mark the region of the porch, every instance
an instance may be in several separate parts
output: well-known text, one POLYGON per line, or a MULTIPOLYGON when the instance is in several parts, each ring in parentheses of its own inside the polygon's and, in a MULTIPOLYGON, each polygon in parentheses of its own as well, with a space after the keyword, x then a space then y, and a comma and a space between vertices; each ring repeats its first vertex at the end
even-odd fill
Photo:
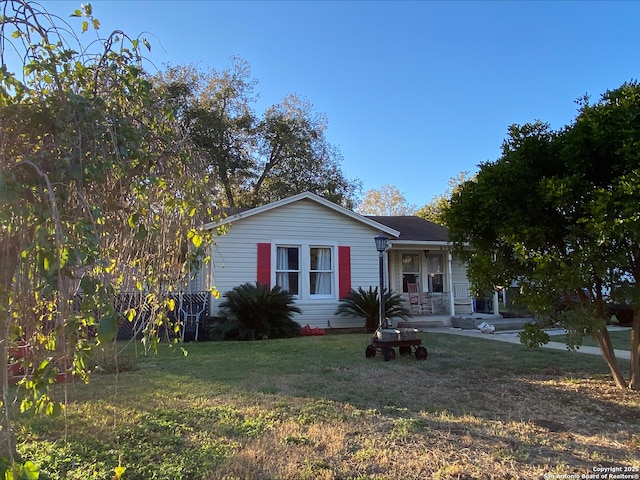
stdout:
POLYGON ((466 266, 453 256, 449 246, 432 244, 432 242, 409 242, 393 241, 392 247, 387 253, 387 280, 391 291, 400 293, 407 307, 414 317, 438 317, 449 318, 456 315, 469 315, 476 311, 474 299, 471 294, 469 282, 466 273, 466 266))
POLYGON ((458 315, 469 315, 475 312, 475 302, 471 295, 468 282, 451 282, 450 287, 453 293, 447 290, 439 291, 422 291, 419 283, 405 283, 402 288, 407 290, 402 295, 403 300, 414 318, 421 317, 433 318, 434 317, 450 317, 458 315))

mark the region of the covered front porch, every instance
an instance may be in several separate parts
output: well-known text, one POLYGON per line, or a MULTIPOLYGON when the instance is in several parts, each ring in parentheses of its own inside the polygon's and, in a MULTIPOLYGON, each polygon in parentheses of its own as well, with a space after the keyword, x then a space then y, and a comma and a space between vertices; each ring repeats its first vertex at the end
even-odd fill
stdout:
POLYGON ((471 294, 465 266, 456 260, 447 245, 426 245, 421 241, 422 245, 393 243, 387 254, 388 273, 387 277, 390 290, 402 296, 413 317, 423 317, 430 318, 441 317, 448 320, 443 324, 450 324, 450 317, 458 315, 469 315, 475 311, 473 298, 471 294))

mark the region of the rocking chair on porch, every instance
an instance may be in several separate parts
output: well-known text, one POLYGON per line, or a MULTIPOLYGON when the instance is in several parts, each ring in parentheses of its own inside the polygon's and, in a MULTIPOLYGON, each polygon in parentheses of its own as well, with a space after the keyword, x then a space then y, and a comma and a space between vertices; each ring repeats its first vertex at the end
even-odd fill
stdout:
POLYGON ((408 283, 407 285, 410 307, 411 314, 427 314, 433 312, 433 308, 431 305, 431 310, 429 310, 428 306, 423 303, 422 299, 422 295, 420 291, 418 283, 408 283))

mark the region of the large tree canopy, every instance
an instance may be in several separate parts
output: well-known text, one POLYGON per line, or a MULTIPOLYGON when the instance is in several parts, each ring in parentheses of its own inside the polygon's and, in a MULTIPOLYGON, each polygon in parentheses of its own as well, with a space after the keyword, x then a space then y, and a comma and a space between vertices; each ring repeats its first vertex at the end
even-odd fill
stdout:
POLYGON ((33 394, 23 400, 22 408, 53 409, 55 404, 47 395, 46 385, 60 371, 86 378, 85 356, 92 345, 111 343, 120 321, 132 320, 141 314, 141 303, 131 303, 126 311, 116 311, 116 300, 121 292, 131 292, 144 301, 148 330, 151 334, 173 306, 165 295, 184 281, 203 258, 206 233, 199 231, 197 214, 206 205, 211 205, 205 165, 197 161, 167 106, 142 68, 140 47, 148 44, 143 38, 131 38, 119 31, 102 38, 89 4, 74 12, 81 20, 81 31, 94 31, 98 36, 85 47, 63 20, 48 15, 37 3, 12 0, 5 2, 0 13, 0 323, 0 383, 3 411, 0 415, 0 456, 13 458, 13 444, 8 412, 8 350, 17 341, 26 342, 33 349, 34 361, 24 366, 29 374, 20 383, 33 394), (10 72, 6 66, 10 57, 22 59, 23 72, 10 72))
POLYGON ((449 205, 450 200, 454 192, 458 190, 463 183, 473 178, 469 176, 469 172, 464 171, 461 172, 455 177, 450 178, 448 182, 448 188, 442 194, 434 196, 430 202, 415 212, 415 215, 443 226, 446 226, 444 214, 449 205))
POLYGON ((603 354, 618 386, 640 390, 640 285, 636 284, 640 276, 640 88, 637 82, 630 82, 604 94, 595 104, 585 98, 581 100, 579 114, 573 123, 557 132, 540 122, 510 127, 500 159, 482 165, 476 178, 463 184, 453 195, 445 216, 451 239, 468 262, 470 276, 476 288, 481 291, 518 281, 529 308, 541 318, 554 317, 570 330, 570 344, 579 344, 583 335, 591 335, 598 339, 603 354), (608 302, 631 302, 635 313, 631 334, 631 378, 626 382, 618 366, 606 327, 608 302))
POLYGON ((289 95, 279 103, 270 107, 260 116, 253 111, 255 80, 251 78, 250 67, 245 60, 233 57, 231 66, 223 71, 201 71, 192 66, 173 66, 158 75, 157 82, 166 92, 185 130, 208 163, 208 169, 216 180, 217 205, 223 207, 253 207, 306 191, 315 193, 348 208, 353 208, 360 185, 358 181, 347 179, 341 169, 341 157, 337 149, 328 143, 325 135, 327 120, 325 116, 316 112, 309 102, 295 95, 289 95))
POLYGON ((399 216, 408 215, 414 215, 416 207, 408 203, 403 193, 395 186, 386 184, 379 189, 371 189, 366 192, 363 200, 357 209, 359 213, 365 215, 399 216))

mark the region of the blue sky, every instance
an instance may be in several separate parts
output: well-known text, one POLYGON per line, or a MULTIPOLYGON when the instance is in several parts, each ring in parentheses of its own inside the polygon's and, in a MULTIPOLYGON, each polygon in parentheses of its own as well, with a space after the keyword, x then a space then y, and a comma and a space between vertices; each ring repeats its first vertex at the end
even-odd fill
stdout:
MULTIPOLYGON (((236 54, 250 63, 260 97, 255 107, 259 113, 291 92, 304 97, 329 118, 328 140, 342 152, 344 173, 363 182, 363 191, 389 184, 397 186, 410 203, 420 207, 447 189, 447 180, 462 171, 475 172, 479 163, 497 158, 509 125, 541 119, 557 129, 571 122, 576 116, 575 99, 589 93, 594 99, 607 90, 640 76, 640 2, 556 1, 444 1, 184 1, 92 0, 95 16, 101 21, 103 34, 117 28, 135 36, 143 31, 152 44, 150 58, 159 69, 165 64, 197 63, 201 68, 225 69, 236 54)), ((46 1, 40 3, 51 13, 67 16, 82 2, 46 1)))

